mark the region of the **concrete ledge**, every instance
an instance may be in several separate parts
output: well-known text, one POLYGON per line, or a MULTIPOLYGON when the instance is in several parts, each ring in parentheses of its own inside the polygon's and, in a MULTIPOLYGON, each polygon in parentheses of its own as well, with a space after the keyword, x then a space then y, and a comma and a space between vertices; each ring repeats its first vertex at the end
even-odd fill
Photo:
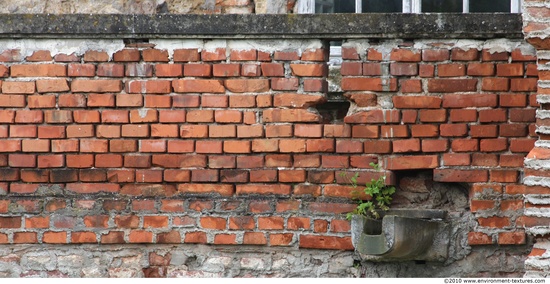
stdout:
POLYGON ((74 14, 70 15, 28 14, 0 14, 0 38, 169 38, 198 38, 202 39, 219 38, 312 38, 334 39, 353 38, 408 38, 415 39, 428 38, 443 39, 462 38, 475 39, 498 38, 523 38, 521 14, 319 14, 239 15, 235 14, 223 15, 177 15, 173 14, 137 15, 74 14))

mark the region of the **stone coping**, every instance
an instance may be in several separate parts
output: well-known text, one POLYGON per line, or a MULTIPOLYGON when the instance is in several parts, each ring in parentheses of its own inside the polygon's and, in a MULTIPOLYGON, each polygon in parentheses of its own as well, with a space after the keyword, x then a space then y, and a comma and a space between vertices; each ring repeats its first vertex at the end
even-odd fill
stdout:
POLYGON ((172 14, 139 15, 119 14, 0 14, 0 38, 116 38, 139 39, 184 38, 212 39, 217 38, 276 38, 316 38, 327 39, 364 38, 449 39, 523 38, 521 14, 494 13, 488 14, 404 14, 392 13, 388 14, 229 14, 222 15, 172 14))

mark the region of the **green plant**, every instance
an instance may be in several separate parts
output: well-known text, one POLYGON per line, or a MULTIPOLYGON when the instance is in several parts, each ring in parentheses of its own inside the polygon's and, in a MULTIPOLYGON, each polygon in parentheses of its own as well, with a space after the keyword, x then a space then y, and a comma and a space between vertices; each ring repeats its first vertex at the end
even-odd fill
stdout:
MULTIPOLYGON (((365 200, 358 198, 360 191, 354 190, 353 194, 358 203, 357 207, 351 212, 347 213, 346 218, 350 221, 353 215, 364 215, 376 219, 380 219, 379 210, 387 211, 392 200, 392 196, 396 190, 394 186, 387 186, 385 183, 387 176, 383 175, 376 179, 372 179, 369 183, 368 181, 362 190, 366 196, 370 197, 370 200, 365 200)), ((358 187, 357 181, 360 173, 355 173, 355 175, 348 179, 349 181, 354 188, 358 187)), ((380 170, 380 166, 372 162, 369 165, 375 170, 380 170)), ((347 178, 346 173, 342 172, 340 175, 345 178, 347 178)))

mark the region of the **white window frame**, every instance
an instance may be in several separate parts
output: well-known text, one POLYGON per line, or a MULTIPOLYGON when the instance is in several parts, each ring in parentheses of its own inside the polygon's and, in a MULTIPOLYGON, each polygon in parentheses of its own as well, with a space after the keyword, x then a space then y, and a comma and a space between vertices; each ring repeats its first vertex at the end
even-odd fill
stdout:
MULTIPOLYGON (((421 4, 422 0, 403 0, 403 7, 402 9, 403 13, 413 13, 417 14, 422 13, 421 4)), ((297 8, 298 13, 303 14, 315 14, 315 0, 298 0, 297 4, 297 8)), ((523 9, 523 0, 510 0, 511 5, 511 9, 510 13, 521 13, 523 9)), ((362 13, 362 0, 355 0, 355 13, 362 13)), ((469 13, 469 4, 470 0, 463 0, 463 13, 469 13)))

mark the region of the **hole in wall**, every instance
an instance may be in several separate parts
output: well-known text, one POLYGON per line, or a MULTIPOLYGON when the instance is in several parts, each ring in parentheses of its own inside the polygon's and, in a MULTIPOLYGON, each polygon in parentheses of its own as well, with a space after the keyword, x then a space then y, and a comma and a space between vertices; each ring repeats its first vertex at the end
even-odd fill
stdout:
POLYGON ((460 211, 469 210, 469 187, 461 183, 444 183, 433 181, 433 170, 415 170, 413 171, 395 171, 397 183, 396 188, 396 193, 393 195, 392 208, 411 208, 434 209, 443 209, 449 211, 460 211))
POLYGON ((328 92, 327 95, 327 100, 325 103, 321 104, 315 106, 322 118, 322 124, 342 124, 345 116, 346 116, 350 107, 350 102, 345 98, 341 92, 328 92))

